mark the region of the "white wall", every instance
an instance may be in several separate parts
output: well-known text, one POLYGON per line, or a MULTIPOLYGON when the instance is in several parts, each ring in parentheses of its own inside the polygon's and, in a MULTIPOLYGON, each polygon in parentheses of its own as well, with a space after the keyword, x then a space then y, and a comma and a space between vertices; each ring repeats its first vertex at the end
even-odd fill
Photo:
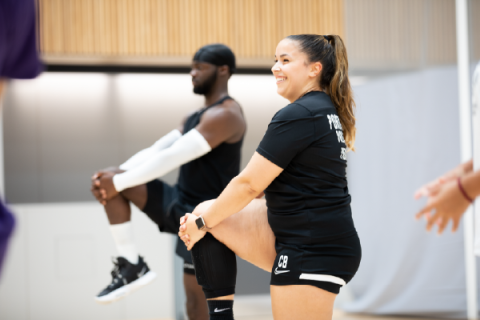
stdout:
POLYGON ((355 223, 362 245, 363 256, 359 271, 350 284, 355 301, 345 306, 349 311, 379 314, 421 315, 433 318, 466 316, 466 293, 463 228, 453 235, 450 228, 440 237, 436 235, 436 228, 430 233, 425 232, 425 221, 415 221, 414 216, 425 203, 425 199, 417 201, 413 200, 413 194, 417 188, 443 174, 460 163, 457 72, 455 66, 450 66, 401 74, 376 80, 355 88, 357 107, 357 152, 349 154, 349 188, 352 195, 352 209, 355 223))
POLYGON ((110 305, 99 305, 94 302, 93 297, 111 281, 110 274, 112 267, 110 258, 116 254, 113 242, 108 231, 108 222, 101 206, 95 203, 59 203, 55 204, 13 205, 12 209, 16 214, 18 224, 8 252, 6 263, 0 282, 0 320, 49 320, 142 319, 174 319, 173 246, 173 236, 161 234, 146 216, 134 209, 132 218, 137 244, 149 265, 158 275, 157 279, 150 285, 135 293, 128 298, 110 305))

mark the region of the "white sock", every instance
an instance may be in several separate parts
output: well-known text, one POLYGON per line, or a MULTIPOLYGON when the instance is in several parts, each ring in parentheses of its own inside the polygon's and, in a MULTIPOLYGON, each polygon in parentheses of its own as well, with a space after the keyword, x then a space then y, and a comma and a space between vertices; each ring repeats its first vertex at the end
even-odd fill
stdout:
POLYGON ((123 257, 133 264, 137 264, 139 255, 136 247, 133 241, 133 230, 132 225, 130 221, 120 224, 110 225, 110 229, 115 243, 118 251, 119 255, 123 257))

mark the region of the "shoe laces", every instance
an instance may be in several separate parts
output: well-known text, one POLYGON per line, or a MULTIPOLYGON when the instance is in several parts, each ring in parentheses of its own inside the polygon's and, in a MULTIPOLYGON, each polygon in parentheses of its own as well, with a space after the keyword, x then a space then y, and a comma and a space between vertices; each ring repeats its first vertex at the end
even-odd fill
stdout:
POLYGON ((119 279, 123 277, 121 273, 121 271, 123 268, 125 264, 123 261, 118 261, 117 259, 113 258, 112 257, 112 261, 114 265, 114 269, 111 272, 112 279, 112 283, 108 286, 110 287, 112 286, 119 281, 119 279))

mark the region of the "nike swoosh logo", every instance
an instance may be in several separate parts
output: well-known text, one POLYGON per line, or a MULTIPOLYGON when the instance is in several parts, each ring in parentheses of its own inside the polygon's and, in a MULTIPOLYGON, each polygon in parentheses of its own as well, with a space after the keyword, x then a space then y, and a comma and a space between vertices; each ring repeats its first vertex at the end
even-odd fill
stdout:
POLYGON ((231 309, 229 308, 221 309, 215 308, 214 312, 220 312, 231 309))
POLYGON ((143 267, 143 268, 140 273, 137 274, 138 278, 142 277, 144 275, 146 271, 146 267, 143 267))
POLYGON ((284 270, 278 271, 277 268, 278 270, 278 266, 275 270, 274 274, 277 275, 278 274, 290 272, 290 270, 284 270))

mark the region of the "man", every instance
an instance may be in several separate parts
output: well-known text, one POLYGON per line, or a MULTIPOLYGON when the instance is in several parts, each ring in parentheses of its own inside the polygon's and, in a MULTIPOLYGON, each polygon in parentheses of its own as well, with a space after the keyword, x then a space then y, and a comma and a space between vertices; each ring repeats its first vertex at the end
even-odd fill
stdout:
MULTIPOLYGON (((106 169, 93 174, 92 193, 104 205, 111 227, 111 231, 119 254, 112 276, 112 282, 95 298, 98 303, 106 303, 114 301, 124 296, 133 290, 150 282, 156 277, 139 255, 133 242, 129 202, 131 202, 148 215, 159 227, 160 231, 177 234, 181 217, 201 202, 217 197, 233 177, 239 173, 240 161, 240 152, 246 127, 242 110, 238 103, 228 96, 228 81, 235 68, 235 58, 233 52, 226 46, 219 44, 203 46, 194 56, 191 73, 194 93, 205 95, 205 107, 186 117, 181 125, 154 143, 151 147, 139 152, 117 168, 106 169), (180 166, 179 182, 173 187, 155 179, 180 166)), ((204 295, 195 278, 191 256, 181 241, 177 241, 176 253, 184 259, 184 281, 187 297, 187 313, 191 319, 209 319, 204 295)))
MULTIPOLYGON (((41 72, 43 68, 36 47, 35 12, 35 4, 33 0, 6 0, 0 2, 0 108, 5 87, 6 79, 32 79, 38 76, 41 72)), ((0 271, 1 271, 8 244, 9 238, 14 227, 14 217, 0 199, 0 271)), ((4 190, 0 190, 2 199, 4 195, 4 190)))

